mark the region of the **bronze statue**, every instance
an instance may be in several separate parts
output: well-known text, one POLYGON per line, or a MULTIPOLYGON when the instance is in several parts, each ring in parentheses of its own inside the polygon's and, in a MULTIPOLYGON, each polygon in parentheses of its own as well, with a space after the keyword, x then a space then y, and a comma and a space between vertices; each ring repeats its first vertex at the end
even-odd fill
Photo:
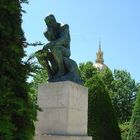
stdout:
POLYGON ((43 67, 47 69, 49 78, 49 82, 65 81, 69 80, 77 83, 82 84, 82 82, 79 75, 78 67, 76 63, 76 62, 71 59, 70 58, 70 38, 69 27, 67 24, 63 25, 62 25, 56 21, 55 17, 52 15, 50 15, 46 17, 45 20, 47 26, 47 30, 44 34, 44 36, 48 39, 49 43, 46 44, 43 48, 43 49, 36 52, 36 55, 39 62, 43 67))

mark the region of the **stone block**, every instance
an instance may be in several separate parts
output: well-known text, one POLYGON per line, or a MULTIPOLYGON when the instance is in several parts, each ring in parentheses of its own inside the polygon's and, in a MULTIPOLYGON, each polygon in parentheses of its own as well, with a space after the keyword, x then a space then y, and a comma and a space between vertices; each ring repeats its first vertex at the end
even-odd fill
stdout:
MULTIPOLYGON (((88 89, 82 86, 75 83, 68 81, 64 81, 66 82, 59 82, 53 83, 41 84, 39 85, 38 94, 38 101, 39 105, 43 110, 43 112, 39 112, 38 115, 38 120, 39 120, 36 125, 36 133, 37 135, 41 134, 58 135, 67 135, 82 136, 87 135, 87 118, 88 98, 88 89)), ((80 139, 75 139, 78 140, 82 140, 80 139)), ((52 138, 49 140, 53 140, 52 138)), ((67 139, 70 140, 72 139, 67 139)))

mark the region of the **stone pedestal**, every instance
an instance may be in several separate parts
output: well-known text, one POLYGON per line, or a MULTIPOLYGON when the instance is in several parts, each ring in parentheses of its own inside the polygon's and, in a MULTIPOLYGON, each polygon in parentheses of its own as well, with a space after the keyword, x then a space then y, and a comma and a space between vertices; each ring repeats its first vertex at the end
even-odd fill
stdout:
POLYGON ((82 86, 75 83, 68 81, 64 81, 66 82, 58 82, 54 83, 42 84, 39 85, 38 94, 38 102, 43 111, 38 113, 38 120, 39 120, 36 125, 36 135, 35 140, 91 140, 91 137, 87 137, 87 118, 88 98, 88 89, 82 86))

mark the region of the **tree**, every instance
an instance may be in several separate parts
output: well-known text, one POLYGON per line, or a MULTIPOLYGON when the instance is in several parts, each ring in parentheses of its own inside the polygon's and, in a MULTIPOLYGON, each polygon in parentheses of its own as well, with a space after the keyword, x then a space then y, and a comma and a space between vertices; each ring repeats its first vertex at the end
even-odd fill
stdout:
POLYGON ((116 114, 118 118, 119 122, 121 122, 121 123, 129 121, 132 113, 132 109, 134 105, 134 102, 136 97, 136 93, 138 90, 139 84, 136 83, 134 79, 132 79, 130 73, 126 72, 128 71, 120 70, 114 70, 114 75, 113 73, 114 79, 111 84, 111 87, 112 91, 111 96, 112 102, 116 112, 116 114))
POLYGON ((26 41, 24 37, 24 34, 21 27, 22 22, 21 5, 22 2, 28 2, 25 0, 0 0, 0 46, 1 44, 0 51, 0 76, 1 74, 0 83, 0 139, 3 140, 31 140, 34 134, 34 122, 36 119, 36 111, 37 107, 36 106, 32 101, 29 94, 30 93, 29 89, 30 89, 29 85, 27 82, 27 78, 30 71, 30 66, 26 63, 22 61, 22 60, 25 55, 24 49, 26 46, 26 41))
POLYGON ((140 140, 140 90, 139 90, 135 104, 132 115, 130 124, 130 128, 128 136, 128 140, 140 140))
POLYGON ((85 63, 80 63, 79 68, 81 76, 82 79, 84 83, 87 83, 85 82, 96 74, 100 75, 100 76, 104 82, 105 86, 109 89, 108 90, 112 88, 111 84, 114 79, 113 80, 113 75, 110 69, 107 67, 101 71, 98 70, 94 67, 92 62, 89 61, 85 63))
POLYGON ((88 112, 88 134, 94 137, 93 138, 93 139, 98 140, 119 140, 121 139, 120 132, 114 112, 109 95, 110 90, 109 90, 111 83, 113 79, 112 72, 107 68, 100 72, 94 67, 92 62, 88 62, 86 63, 81 63, 79 67, 79 68, 81 75, 82 78, 84 82, 85 83, 83 84, 89 88, 89 93, 88 112))
POLYGON ((99 75, 94 75, 93 77, 88 80, 87 80, 85 85, 89 88, 89 93, 88 112, 88 134, 92 136, 94 140, 121 140, 121 136, 117 121, 115 117, 114 111, 111 102, 108 91, 102 79, 99 75))
POLYGON ((104 82, 105 85, 108 90, 111 90, 112 88, 111 84, 113 81, 114 80, 112 72, 107 66, 104 70, 100 71, 98 71, 98 73, 101 77, 104 82))
POLYGON ((81 63, 80 62, 79 67, 80 74, 84 84, 85 84, 85 82, 93 76, 97 71, 97 70, 94 66, 93 68, 93 63, 90 61, 89 61, 85 63, 81 63))
POLYGON ((128 135, 129 129, 130 127, 129 122, 124 122, 126 123, 119 124, 119 128, 120 126, 122 140, 126 140, 128 135))
POLYGON ((115 110, 115 115, 116 115, 119 122, 120 122, 120 126, 123 140, 124 138, 125 140, 128 134, 129 126, 129 122, 132 112, 132 108, 133 108, 136 96, 136 92, 137 92, 139 87, 139 83, 136 83, 134 79, 132 79, 130 73, 124 70, 114 70, 113 74, 110 69, 106 68, 104 70, 100 71, 95 70, 95 68, 93 68, 93 63, 91 62, 87 62, 89 63, 81 63, 79 68, 80 70, 81 75, 84 82, 85 83, 92 77, 97 74, 103 81, 108 91, 109 95, 110 95, 114 110, 115 110))

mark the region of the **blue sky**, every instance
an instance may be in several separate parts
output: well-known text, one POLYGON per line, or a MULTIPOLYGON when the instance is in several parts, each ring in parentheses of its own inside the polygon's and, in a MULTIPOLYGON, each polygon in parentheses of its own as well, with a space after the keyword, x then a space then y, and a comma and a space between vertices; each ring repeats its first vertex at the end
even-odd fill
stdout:
MULTIPOLYGON (((105 63, 111 70, 117 69, 126 70, 131 73, 132 77, 138 82, 140 82, 140 54, 139 56, 140 50, 140 0, 30 0, 29 5, 23 5, 23 7, 27 13, 23 17, 23 29, 28 42, 40 41, 47 44, 47 39, 42 35, 46 28, 45 24, 44 19, 48 14, 54 14, 58 22, 65 23, 69 24, 70 28, 71 40, 71 58, 75 60, 77 63, 90 61, 95 62, 96 57, 96 53, 98 49, 99 38, 101 38, 102 45, 102 49, 104 53, 104 57, 105 63)), ((26 50, 29 55, 42 47, 28 47, 26 50)))

